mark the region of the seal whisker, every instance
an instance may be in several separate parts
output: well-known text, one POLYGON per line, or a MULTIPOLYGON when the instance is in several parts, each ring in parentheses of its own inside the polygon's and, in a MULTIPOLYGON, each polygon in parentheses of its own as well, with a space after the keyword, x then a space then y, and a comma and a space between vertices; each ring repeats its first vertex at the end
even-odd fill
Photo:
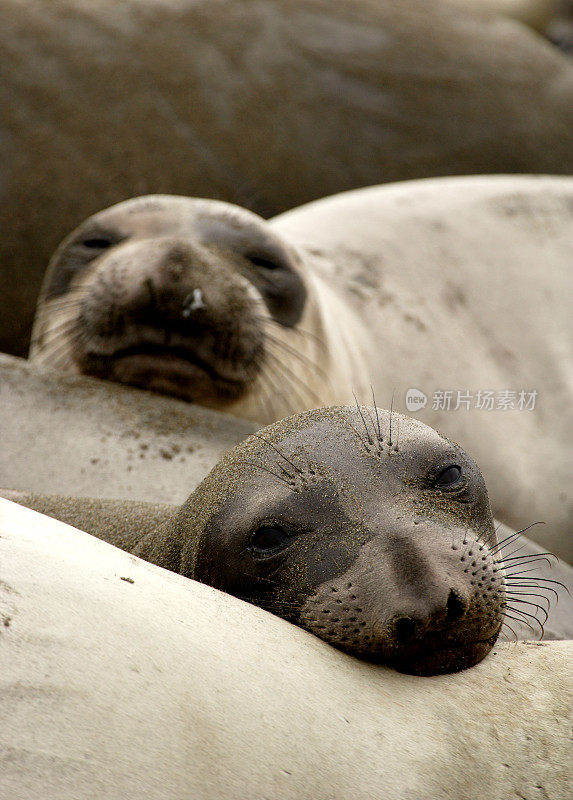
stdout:
POLYGON ((303 381, 291 371, 290 375, 285 369, 285 365, 277 358, 272 354, 267 352, 267 356, 274 358, 272 362, 267 359, 267 371, 275 376, 277 380, 273 384, 275 391, 284 399, 287 410, 292 405, 292 401, 279 387, 285 383, 287 384, 287 388, 297 397, 302 407, 306 408, 310 402, 312 405, 315 401, 311 395, 308 399, 303 393, 303 391, 311 392, 303 381))
POLYGON ((68 300, 56 301, 52 301, 50 311, 53 318, 50 319, 50 329, 55 330, 65 324, 71 324, 75 322, 73 312, 83 308, 84 297, 79 298, 71 298, 68 300), (66 312, 66 319, 60 322, 57 321, 57 317, 62 311, 66 312))
POLYGON ((330 383, 330 378, 327 372, 315 361, 305 354, 296 350, 279 338, 267 333, 266 336, 266 340, 272 343, 277 347, 281 348, 290 355, 297 359, 302 363, 317 371, 326 382, 327 384, 330 383))
MULTIPOLYGON (((507 561, 508 560, 517 553, 521 552, 524 548, 526 546, 525 543, 520 543, 518 547, 514 550, 511 551, 507 556, 503 555, 503 561, 507 561)), ((515 544, 516 542, 512 543, 515 544)))
POLYGON ((352 423, 348 422, 349 427, 352 429, 358 440, 362 445, 366 451, 366 452, 370 453, 371 452, 368 446, 368 442, 364 440, 360 431, 356 429, 352 423))
POLYGON ((538 559, 542 558, 549 563, 550 567, 553 567, 554 563, 550 561, 547 557, 551 557, 558 561, 558 557, 554 553, 550 552, 543 552, 541 553, 531 553, 513 557, 509 556, 503 556, 503 562, 505 563, 511 561, 530 558, 534 559, 538 559))
POLYGON ((265 393, 272 412, 272 416, 280 416, 275 413, 274 399, 276 399, 276 395, 284 400, 284 406, 288 407, 289 403, 288 399, 282 390, 281 385, 273 379, 273 373, 278 374, 269 365, 269 369, 258 376, 259 385, 265 393))
MULTIPOLYGON (((518 580, 523 576, 531 576, 523 579, 526 580, 531 580, 542 581, 546 583, 554 583, 566 589, 567 587, 559 581, 543 577, 535 577, 536 568, 509 573, 506 571, 505 575, 507 581, 514 580, 512 581, 518 580)), ((518 565, 513 565, 517 567, 518 565)))
POLYGON ((392 393, 390 406, 389 429, 389 447, 391 448, 393 443, 392 440, 392 426, 393 412, 394 390, 392 393))
POLYGON ((521 589, 528 588, 536 589, 540 589, 544 591, 551 592, 555 595, 556 601, 557 603, 559 599, 557 591, 551 587, 547 586, 541 586, 535 583, 524 583, 518 580, 519 581, 508 581, 508 585, 509 591, 514 591, 513 587, 521 589))
POLYGON ((253 436, 259 439, 274 450, 282 458, 299 474, 302 474, 302 470, 285 456, 274 444, 270 442, 261 435, 257 433, 254 433, 253 436))
POLYGON ((49 328, 45 335, 45 340, 57 340, 62 338, 66 333, 71 334, 76 330, 75 318, 66 318, 58 322, 51 323, 49 328))
MULTIPOLYGON (((549 614, 547 610, 543 607, 538 604, 533 603, 529 601, 516 599, 515 597, 507 595, 507 598, 513 603, 526 604, 531 606, 537 609, 542 612, 545 616, 544 623, 547 621, 549 614)), ((512 605, 508 604, 506 608, 512 608, 512 605)))
MULTIPOLYGON (((537 621, 540 622, 537 616, 537 611, 533 614, 525 611, 520 608, 515 607, 510 603, 506 603, 506 608, 513 611, 515 613, 524 614, 522 615, 528 616, 537 621)), ((523 604, 528 604, 540 610, 545 614, 545 623, 548 617, 548 612, 543 608, 535 604, 524 601, 513 600, 512 602, 523 604)))
MULTIPOLYGON (((515 590, 511 590, 511 596, 508 591, 506 595, 509 599, 516 597, 535 597, 543 600, 547 602, 547 610, 549 610, 551 606, 551 602, 549 598, 544 595, 531 592, 520 592, 515 590)), ((542 588, 541 586, 537 588, 542 588)))
MULTIPOLYGON (((292 489, 292 485, 282 476, 269 469, 262 465, 252 462, 246 460, 242 460, 238 463, 242 463, 247 465, 264 471, 270 474, 279 480, 292 489)), ((281 467, 285 473, 291 477, 288 472, 281 467)))
POLYGON ((67 335, 69 336, 74 330, 74 320, 70 319, 64 319, 62 321, 52 324, 49 330, 45 336, 45 341, 51 342, 56 341, 67 335))
MULTIPOLYGON (((324 341, 314 333, 305 329, 298 327, 294 328, 289 328, 289 334, 291 333, 312 340, 325 352, 329 351, 324 341)), ((266 317, 261 315, 257 315, 253 318, 260 322, 276 328, 280 331, 284 330, 284 326, 282 326, 275 320, 270 317, 266 317)))
MULTIPOLYGON (((268 352, 267 355, 273 357, 275 361, 274 365, 276 374, 277 369, 282 370, 282 377, 289 376, 292 381, 296 381, 304 390, 315 404, 321 405, 321 397, 305 383, 303 379, 294 372, 280 359, 274 353, 268 352)), ((291 386, 294 390, 294 384, 291 383, 291 386)))
POLYGON ((545 524, 543 521, 537 521, 526 527, 505 537, 505 538, 497 543, 497 546, 489 549, 492 554, 508 546, 510 541, 519 537, 536 525, 545 524))
POLYGON ((45 350, 37 357, 36 361, 41 364, 47 362, 50 367, 61 369, 67 363, 71 363, 71 358, 74 342, 74 332, 70 330, 70 335, 68 339, 64 338, 62 333, 47 342, 45 346, 45 350))
MULTIPOLYGON (((263 415, 270 419, 280 416, 276 411, 274 403, 275 398, 273 392, 274 389, 271 375, 264 374, 260 374, 258 378, 258 382, 260 393, 254 393, 253 396, 257 397, 258 404, 263 410, 263 415)), ((279 390, 279 396, 285 396, 279 390)))
POLYGON ((267 350, 265 356, 267 369, 263 376, 268 382, 269 391, 273 392, 282 397, 286 407, 288 409, 290 401, 282 388, 286 382, 287 388, 297 393, 298 398, 302 397, 298 388, 292 385, 292 378, 280 370, 281 362, 275 355, 267 350))
MULTIPOLYGON (((538 625, 541 634, 540 638, 543 638, 545 632, 544 625, 537 617, 538 616, 533 615, 528 612, 516 608, 510 605, 506 605, 506 608, 511 611, 515 614, 518 614, 533 620, 538 625)), ((529 626, 533 632, 535 629, 524 619, 522 623, 529 626)))
POLYGON ((379 442, 383 441, 381 430, 380 420, 379 416, 378 409, 376 402, 374 390, 371 383, 371 389, 374 411, 375 409, 376 421, 376 428, 379 442))
POLYGON ((514 642, 517 643, 518 639, 518 637, 515 631, 504 618, 504 620, 502 623, 500 630, 504 628, 505 627, 509 629, 513 635, 514 642))
POLYGON ((525 556, 520 556, 508 559, 504 558, 499 562, 507 569, 523 566, 532 563, 539 563, 539 560, 544 561, 551 567, 553 566, 552 562, 544 555, 540 554, 538 555, 534 554, 534 555, 525 556), (508 564, 508 561, 516 561, 519 560, 519 563, 508 564))
MULTIPOLYGON (((505 617, 511 619, 509 620, 515 621, 522 625, 524 625, 530 629, 533 635, 537 635, 535 629, 525 620, 523 620, 518 617, 513 616, 507 613, 507 610, 505 613, 505 617)), ((516 611, 513 608, 512 611, 516 611)))
POLYGON ((374 445, 374 442, 370 435, 369 429, 364 416, 356 395, 352 388, 352 393, 355 400, 356 406, 361 419, 364 426, 367 438, 368 444, 374 445))
POLYGON ((74 295, 66 294, 49 300, 51 307, 56 307, 60 308, 69 307, 80 306, 85 298, 90 294, 90 288, 88 285, 76 283, 74 286, 74 295))
POLYGON ((375 422, 371 412, 368 406, 362 406, 365 410, 372 425, 373 432, 377 442, 381 442, 377 436, 377 431, 375 422))

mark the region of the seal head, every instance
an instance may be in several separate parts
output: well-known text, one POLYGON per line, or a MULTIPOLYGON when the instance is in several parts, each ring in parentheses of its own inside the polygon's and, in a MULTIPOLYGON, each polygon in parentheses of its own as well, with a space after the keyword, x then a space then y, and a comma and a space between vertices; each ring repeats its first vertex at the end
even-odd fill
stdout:
POLYGON ((294 252, 257 215, 227 203, 156 194, 123 202, 88 219, 63 242, 49 264, 38 310, 30 357, 59 369, 119 381, 217 407, 224 407, 246 393, 272 352, 273 331, 296 327, 305 309, 306 292, 294 252))
POLYGON ((232 450, 214 469, 165 527, 145 537, 135 554, 258 605, 298 625, 354 656, 390 665, 403 672, 424 675, 458 671, 479 662, 494 645, 504 619, 505 595, 503 571, 496 555, 496 538, 485 485, 476 464, 461 448, 418 421, 377 409, 339 407, 302 413, 263 429, 232 450))

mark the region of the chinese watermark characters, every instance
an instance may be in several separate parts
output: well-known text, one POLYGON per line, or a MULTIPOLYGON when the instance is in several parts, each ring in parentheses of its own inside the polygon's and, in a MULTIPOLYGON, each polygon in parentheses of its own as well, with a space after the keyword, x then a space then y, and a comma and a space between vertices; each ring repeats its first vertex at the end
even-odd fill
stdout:
POLYGON ((419 389, 412 388, 407 390, 405 397, 405 406, 408 411, 415 412, 424 408, 431 402, 431 409, 435 411, 456 411, 460 410, 501 411, 505 412, 514 411, 534 411, 538 395, 538 390, 512 390, 508 389, 495 391, 491 390, 436 390, 432 393, 430 402, 427 395, 419 389))

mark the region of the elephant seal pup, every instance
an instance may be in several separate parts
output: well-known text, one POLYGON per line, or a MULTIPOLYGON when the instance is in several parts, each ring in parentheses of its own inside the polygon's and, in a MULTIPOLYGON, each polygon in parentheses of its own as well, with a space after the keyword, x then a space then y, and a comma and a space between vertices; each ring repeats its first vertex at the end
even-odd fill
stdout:
POLYGON ((562 331, 568 329, 571 286, 573 179, 492 176, 417 181, 342 194, 292 211, 268 222, 238 207, 218 202, 167 196, 144 197, 122 203, 88 219, 60 247, 49 266, 37 312, 31 356, 32 362, 111 378, 165 391, 263 423, 315 406, 352 403, 352 390, 362 399, 369 397, 371 384, 381 404, 404 410, 408 389, 425 391, 427 404, 417 411, 422 421, 445 433, 475 455, 489 484, 495 515, 515 529, 525 520, 547 522, 535 532, 545 546, 572 562, 571 434, 572 354, 562 331), (537 392, 537 406, 519 411, 519 392, 537 392), (493 406, 505 396, 506 406, 493 406))
POLYGON ((166 520, 147 532, 136 503, 125 506, 116 516, 109 503, 93 501, 82 510, 74 499, 60 517, 155 564, 207 584, 255 604, 302 627, 335 646, 359 658, 385 663, 403 672, 425 675, 459 671, 478 663, 489 652, 501 630, 514 583, 505 577, 484 483, 476 464, 462 449, 418 421, 377 409, 336 407, 306 412, 278 422, 243 441, 218 463, 187 501, 171 516, 164 507, 156 506, 153 516, 156 522, 165 514, 166 520))

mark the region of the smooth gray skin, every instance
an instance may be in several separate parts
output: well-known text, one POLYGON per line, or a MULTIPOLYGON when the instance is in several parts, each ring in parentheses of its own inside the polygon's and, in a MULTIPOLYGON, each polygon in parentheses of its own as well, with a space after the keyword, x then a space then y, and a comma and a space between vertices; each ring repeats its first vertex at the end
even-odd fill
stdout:
POLYGON ((1 350, 25 355, 41 275, 58 242, 90 214, 134 195, 159 192, 217 198, 239 203, 268 216, 322 196, 365 185, 435 175, 510 172, 572 173, 573 169, 573 65, 552 46, 511 19, 476 17, 436 0, 402 0, 394 3, 371 0, 230 0, 122 0, 2 0, 0 7, 1 162, 0 177, 1 350))
POLYGON ((35 369, 25 360, 0 355, 0 485, 35 492, 111 497, 161 502, 181 503, 225 452, 255 430, 255 426, 248 422, 173 399, 88 378, 64 376, 59 373, 35 369))
POLYGON ((265 798, 269 800, 373 800, 475 800, 477 793, 488 800, 541 796, 563 799, 570 785, 571 642, 499 644, 481 664, 458 674, 421 679, 353 659, 298 628, 237 599, 134 558, 90 536, 4 500, 0 501, 0 749, 3 796, 16 800, 88 800, 153 800, 265 798))

